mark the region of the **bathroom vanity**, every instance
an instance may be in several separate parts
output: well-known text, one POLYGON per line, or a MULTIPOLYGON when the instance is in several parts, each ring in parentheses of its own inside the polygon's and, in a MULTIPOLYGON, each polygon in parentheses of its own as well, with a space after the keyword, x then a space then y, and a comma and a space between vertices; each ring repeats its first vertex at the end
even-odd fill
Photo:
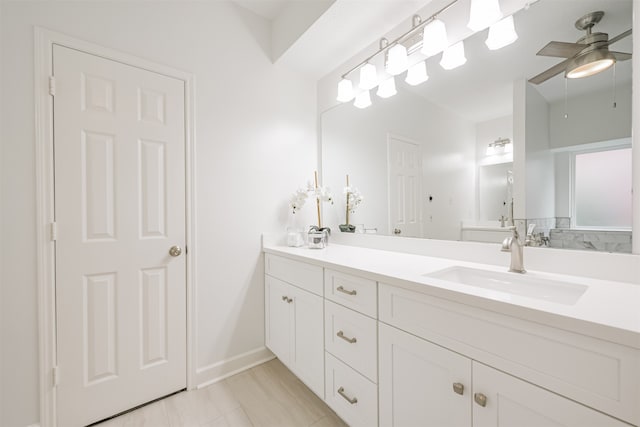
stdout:
POLYGON ((348 424, 354 426, 624 426, 640 424, 640 285, 537 272, 524 274, 506 273, 506 267, 333 244, 321 251, 265 244, 265 303, 267 347, 348 424))

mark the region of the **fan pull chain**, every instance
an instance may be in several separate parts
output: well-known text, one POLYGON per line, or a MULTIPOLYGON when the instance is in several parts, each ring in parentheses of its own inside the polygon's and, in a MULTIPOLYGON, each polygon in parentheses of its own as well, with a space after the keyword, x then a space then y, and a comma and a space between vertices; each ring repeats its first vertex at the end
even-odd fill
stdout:
POLYGON ((564 103, 564 118, 567 119, 568 117, 568 111, 567 113, 568 107, 567 109, 568 103, 568 78, 565 77, 565 84, 564 103))
POLYGON ((613 68, 613 107, 614 109, 617 108, 616 95, 616 64, 614 61, 613 68))

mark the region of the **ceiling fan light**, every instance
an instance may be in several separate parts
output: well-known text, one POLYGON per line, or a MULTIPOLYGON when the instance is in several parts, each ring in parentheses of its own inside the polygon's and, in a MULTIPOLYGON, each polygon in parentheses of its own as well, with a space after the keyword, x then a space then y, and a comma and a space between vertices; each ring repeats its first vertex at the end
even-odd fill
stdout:
POLYGON ((394 76, 399 74, 407 70, 408 66, 408 61, 407 50, 405 46, 401 44, 397 44, 388 50, 388 57, 386 66, 386 70, 390 75, 394 76))
POLYGON ((451 70, 460 66, 466 63, 466 59, 464 49, 464 45, 463 40, 449 47, 443 52, 442 58, 440 62, 441 67, 446 70, 451 70))
POLYGON ((480 31, 490 26, 502 18, 502 13, 500 9, 499 0, 471 0, 469 20, 467 27, 474 31, 480 31))
POLYGON ((343 78, 338 84, 338 92, 337 101, 342 102, 348 102, 354 99, 355 94, 353 89, 353 85, 351 80, 343 78))
POLYGON ((378 85, 377 84, 377 71, 375 66, 369 63, 365 63, 360 69, 360 76, 359 87, 367 91, 378 85))
POLYGON ((445 23, 438 19, 434 19, 433 21, 426 25, 423 31, 423 45, 421 51, 421 53, 428 57, 435 55, 446 49, 448 42, 445 23))
POLYGON ((490 50, 496 50, 511 44, 515 42, 518 38, 518 36, 515 30, 513 16, 511 15, 490 26, 487 39, 485 43, 490 50))
POLYGON ((610 53, 608 49, 596 49, 573 59, 569 64, 566 70, 565 75, 566 78, 582 78, 591 76, 599 73, 611 67, 616 61, 614 56, 610 53))
POLYGON ((372 104, 370 96, 369 90, 366 90, 361 92, 355 96, 354 106, 358 108, 363 109, 368 107, 372 104))
POLYGON ((396 94, 397 94, 395 83, 395 78, 393 76, 381 82, 376 93, 378 97, 384 98, 388 98, 396 94))
POLYGON ((411 86, 415 86, 424 82, 428 80, 429 77, 427 73, 426 64, 424 60, 420 62, 415 64, 411 66, 408 70, 405 82, 411 86))

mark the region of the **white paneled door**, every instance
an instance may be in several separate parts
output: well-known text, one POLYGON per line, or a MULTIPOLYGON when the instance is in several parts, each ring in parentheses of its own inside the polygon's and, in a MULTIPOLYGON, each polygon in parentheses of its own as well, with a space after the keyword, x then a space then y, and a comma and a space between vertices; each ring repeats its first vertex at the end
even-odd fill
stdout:
POLYGON ((420 198, 422 170, 421 152, 419 144, 388 135, 388 171, 389 193, 389 208, 390 230, 393 234, 406 237, 422 237, 421 208, 420 198))
POLYGON ((56 253, 56 295, 58 362, 57 425, 67 427, 86 425, 184 388, 186 384, 186 310, 185 213, 185 157, 184 82, 180 80, 54 44, 53 64, 56 87, 54 98, 55 204, 57 230, 56 253))

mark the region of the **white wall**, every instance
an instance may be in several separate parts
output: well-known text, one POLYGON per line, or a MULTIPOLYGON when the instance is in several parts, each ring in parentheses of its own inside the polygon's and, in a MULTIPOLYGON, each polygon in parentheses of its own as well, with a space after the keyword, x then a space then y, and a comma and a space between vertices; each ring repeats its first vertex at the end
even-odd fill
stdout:
POLYGON ((264 346, 263 305, 263 269, 260 248, 260 232, 283 230, 290 217, 287 207, 288 196, 297 182, 304 183, 316 168, 316 83, 270 63, 269 22, 226 2, 104 2, 1 2, 2 118, 1 140, 2 266, 2 327, 0 334, 2 353, 0 426, 25 426, 38 421, 38 365, 35 260, 35 208, 33 54, 33 25, 38 25, 196 74, 196 79, 197 233, 197 368, 197 381, 207 381, 219 373, 215 364, 264 346))
POLYGON ((549 144, 551 148, 557 148, 583 144, 631 137, 632 116, 631 107, 632 88, 630 83, 616 87, 616 101, 617 107, 613 109, 613 94, 611 88, 570 98, 567 104, 567 118, 564 117, 565 111, 564 99, 554 102, 549 106, 549 144))
POLYGON ((346 174, 350 175, 351 184, 359 189, 366 199, 349 221, 353 224, 363 224, 367 228, 377 228, 380 233, 389 234, 387 139, 388 133, 420 143, 422 152, 423 178, 421 197, 424 227, 423 236, 431 238, 460 239, 460 221, 472 218, 474 214, 475 142, 475 124, 441 108, 412 93, 400 90, 393 98, 381 99, 373 95, 373 105, 362 110, 350 104, 341 105, 323 113, 321 117, 324 184, 330 186, 336 196, 334 209, 327 211, 327 223, 333 230, 338 230, 337 225, 345 222, 345 201, 342 195, 346 174), (428 201, 428 194, 434 195, 433 202, 428 201))
POLYGON ((526 207, 526 219, 549 218, 555 215, 554 205, 555 201, 554 170, 553 156, 549 149, 549 105, 536 89, 531 85, 527 83, 526 88, 525 149, 526 153, 525 175, 526 189, 525 201, 526 207))

